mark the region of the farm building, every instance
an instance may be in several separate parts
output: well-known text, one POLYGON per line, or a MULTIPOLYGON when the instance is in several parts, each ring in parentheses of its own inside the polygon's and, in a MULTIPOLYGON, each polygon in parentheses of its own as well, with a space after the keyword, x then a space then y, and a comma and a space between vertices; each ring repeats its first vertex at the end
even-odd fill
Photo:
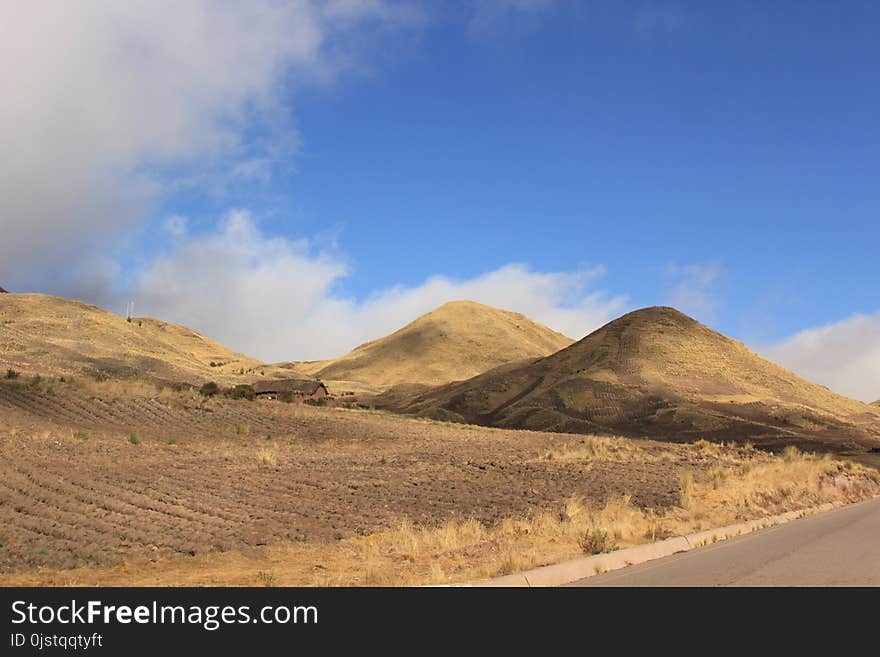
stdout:
POLYGON ((275 399, 285 395, 290 395, 295 398, 306 399, 319 399, 329 396, 329 391, 321 381, 296 379, 281 379, 283 380, 261 381, 252 384, 257 398, 275 399))

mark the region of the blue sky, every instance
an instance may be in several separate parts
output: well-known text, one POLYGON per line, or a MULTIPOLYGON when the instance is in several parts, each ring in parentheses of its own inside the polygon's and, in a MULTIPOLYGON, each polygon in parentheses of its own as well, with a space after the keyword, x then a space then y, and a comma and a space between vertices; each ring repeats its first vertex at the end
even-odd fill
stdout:
POLYGON ((270 359, 325 357, 382 334, 458 292, 523 311, 577 338, 625 309, 670 303, 819 381, 864 399, 880 397, 880 295, 877 290, 880 199, 879 5, 868 2, 571 2, 544 0, 487 0, 471 3, 306 3, 282 14, 268 8, 215 26, 220 6, 206 0, 188 17, 211 26, 234 59, 213 66, 210 41, 203 61, 194 63, 186 41, 119 16, 117 38, 106 47, 131 54, 133 42, 149 44, 117 71, 83 54, 78 71, 95 67, 97 80, 141 80, 149 114, 105 91, 112 115, 83 113, 84 126, 121 123, 129 131, 147 125, 151 140, 98 130, 107 147, 90 161, 99 182, 83 184, 85 200, 61 198, 57 207, 21 210, 42 217, 75 206, 61 232, 103 226, 75 249, 60 249, 32 236, 21 244, 46 250, 72 277, 0 268, 9 285, 72 294, 112 307, 133 296, 143 311, 188 323, 241 349, 270 359), (235 316, 281 316, 290 329, 277 344, 247 325, 233 331, 230 318, 201 302, 214 293, 235 316))

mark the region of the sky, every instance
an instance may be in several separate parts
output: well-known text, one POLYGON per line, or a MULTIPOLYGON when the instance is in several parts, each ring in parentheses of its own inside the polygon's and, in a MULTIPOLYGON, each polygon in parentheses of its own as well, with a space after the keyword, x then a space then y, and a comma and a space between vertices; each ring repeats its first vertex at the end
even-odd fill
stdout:
POLYGON ((867 402, 880 398, 880 122, 880 5, 872 2, 695 2, 655 0, 484 0, 437 2, 378 0, 251 0, 17 2, 0 0, 0 153, 0 285, 14 292, 44 292, 82 299, 122 314, 131 300, 137 313, 183 323, 235 349, 269 361, 328 358, 389 332, 448 300, 467 298, 521 312, 577 339, 626 311, 649 305, 672 305, 812 380, 867 402))

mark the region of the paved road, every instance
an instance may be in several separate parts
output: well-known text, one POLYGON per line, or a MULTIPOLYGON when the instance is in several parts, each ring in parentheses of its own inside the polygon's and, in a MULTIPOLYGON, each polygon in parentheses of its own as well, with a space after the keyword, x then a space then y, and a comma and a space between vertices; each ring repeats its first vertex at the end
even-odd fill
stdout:
POLYGON ((574 582, 573 586, 880 586, 880 498, 795 521, 701 548, 574 582))

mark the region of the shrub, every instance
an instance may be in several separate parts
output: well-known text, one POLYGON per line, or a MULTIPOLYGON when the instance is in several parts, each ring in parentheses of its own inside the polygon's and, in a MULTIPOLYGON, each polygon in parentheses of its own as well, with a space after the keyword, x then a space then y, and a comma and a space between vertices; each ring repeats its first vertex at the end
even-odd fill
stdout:
POLYGON ((292 403, 294 400, 294 394, 290 391, 284 391, 279 396, 279 400, 285 403, 292 403))
POLYGON ((216 362, 212 361, 211 361, 209 365, 213 368, 217 367, 219 365, 216 362))
POLYGON ((73 437, 77 439, 84 440, 88 439, 89 436, 87 432, 80 430, 75 432, 74 431, 73 437))
POLYGON ((34 390, 38 389, 42 380, 40 376, 38 375, 30 379, 27 384, 27 388, 30 390, 34 390))
POLYGON ((268 468, 275 468, 278 464, 278 460, 276 452, 270 449, 262 448, 257 451, 257 459, 260 466, 268 468))
POLYGON ((19 373, 16 370, 12 369, 8 369, 5 378, 8 379, 15 379, 19 377, 19 373))
POLYGON ((129 442, 133 445, 137 445, 140 443, 139 439, 136 434, 130 434, 129 438, 129 442))
POLYGON ((320 398, 318 399, 306 399, 303 403, 313 406, 321 407, 326 405, 326 398, 320 398))
POLYGON ((255 392, 253 387, 248 384, 239 384, 234 387, 229 396, 234 399, 246 399, 251 401, 255 399, 255 392))
POLYGON ((212 397, 218 393, 220 389, 217 383, 213 382, 209 382, 202 385, 199 391, 201 395, 208 397, 212 397))
POLYGON ((273 573, 265 571, 259 571, 257 574, 258 579, 263 586, 270 587, 276 582, 276 577, 273 573))
POLYGON ((248 433, 248 429, 247 425, 243 424, 239 424, 235 426, 236 434, 241 435, 248 433))
POLYGON ((605 530, 598 528, 593 528, 582 535, 579 540, 578 544, 585 554, 599 554, 613 551, 618 549, 617 545, 611 537, 605 530))

